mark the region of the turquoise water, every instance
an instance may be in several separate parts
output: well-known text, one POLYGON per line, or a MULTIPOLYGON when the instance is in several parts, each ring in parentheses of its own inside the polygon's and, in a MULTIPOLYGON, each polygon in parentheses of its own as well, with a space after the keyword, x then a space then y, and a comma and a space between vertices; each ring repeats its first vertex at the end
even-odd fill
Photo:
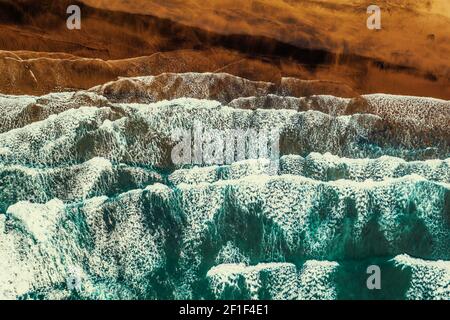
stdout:
MULTIPOLYGON (((430 133, 408 124, 394 129, 388 119, 372 114, 332 115, 314 110, 245 110, 228 107, 214 101, 186 99, 149 104, 108 104, 96 107, 53 109, 39 121, 26 123, 22 114, 8 120, 11 128, 0 134, 0 297, 11 299, 450 299, 450 164, 448 142, 429 138, 430 133), (209 129, 280 129, 280 165, 274 173, 267 159, 244 160, 231 164, 175 167, 171 161, 172 131, 177 128, 190 129, 196 120, 209 129), (381 290, 369 290, 367 267, 378 265, 381 271, 381 290)), ((18 98, 17 105, 27 109, 27 103, 18 98)))

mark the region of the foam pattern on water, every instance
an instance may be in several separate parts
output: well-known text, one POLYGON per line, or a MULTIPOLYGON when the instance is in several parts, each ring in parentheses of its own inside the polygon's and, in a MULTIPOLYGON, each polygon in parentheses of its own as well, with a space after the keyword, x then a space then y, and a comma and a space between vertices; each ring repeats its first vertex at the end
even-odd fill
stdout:
POLYGON ((394 145, 390 143, 390 133, 379 129, 383 127, 383 120, 373 115, 358 115, 334 117, 315 111, 299 112, 287 110, 238 110, 221 105, 216 102, 201 100, 182 99, 146 105, 123 105, 113 108, 108 107, 96 108, 83 107, 69 110, 57 115, 52 115, 48 119, 0 134, 0 160, 7 163, 16 163, 51 166, 83 162, 95 157, 103 157, 113 162, 170 167, 170 152, 175 143, 171 137, 175 129, 192 129, 197 121, 201 121, 205 129, 216 129, 220 130, 252 128, 256 130, 267 130, 278 129, 280 133, 280 147, 282 154, 296 154, 305 156, 311 152, 330 152, 337 155, 351 157, 378 157, 384 155, 392 155, 415 159, 427 158, 433 155, 442 158, 448 157, 450 151, 446 148, 435 148, 422 143, 411 145, 409 141, 394 145))
MULTIPOLYGON (((394 256, 405 252, 426 259, 449 259, 449 237, 448 209, 442 200, 448 197, 449 185, 430 182, 418 177, 407 177, 387 182, 375 182, 371 185, 345 181, 324 183, 296 176, 252 177, 193 185, 182 184, 173 189, 161 184, 157 184, 125 193, 113 198, 99 197, 74 205, 65 205, 57 199, 44 204, 19 203, 8 208, 2 223, 1 244, 2 268, 6 270, 2 295, 42 295, 50 297, 64 285, 64 278, 70 275, 67 265, 81 268, 85 286, 84 295, 89 298, 96 297, 106 284, 111 297, 120 297, 125 292, 132 297, 198 297, 206 294, 197 291, 202 279, 217 261, 233 251, 238 263, 256 264, 268 261, 289 262, 300 266, 305 259, 332 261, 337 258, 356 259, 374 255, 394 256)), ((331 286, 322 293, 297 293, 306 298, 335 297, 331 286)), ((312 282, 307 263, 299 282, 312 282)), ((287 293, 272 293, 271 297, 285 298, 287 293)))
POLYGON ((147 168, 133 167, 122 164, 114 165, 109 161, 103 158, 94 158, 84 163, 51 168, 37 168, 18 165, 6 165, 0 164, 0 212, 4 211, 10 205, 23 200, 38 203, 44 203, 56 197, 65 202, 75 202, 96 196, 118 194, 130 189, 141 188, 156 182, 164 182, 164 177, 156 171, 147 168))
POLYGON ((0 271, 0 298, 15 299, 385 299, 450 299, 450 161, 449 102, 436 99, 375 94, 344 99, 327 95, 300 96, 312 82, 284 78, 280 84, 252 81, 224 74, 185 73, 120 79, 85 91, 53 93, 42 97, 0 95, 0 271), (250 159, 228 163, 174 165, 171 160, 171 151, 177 142, 171 139, 176 129, 190 130, 199 122, 207 129, 279 130, 280 136, 280 155, 275 172, 269 159, 250 159), (366 270, 369 265, 380 265, 382 290, 368 291, 366 270))

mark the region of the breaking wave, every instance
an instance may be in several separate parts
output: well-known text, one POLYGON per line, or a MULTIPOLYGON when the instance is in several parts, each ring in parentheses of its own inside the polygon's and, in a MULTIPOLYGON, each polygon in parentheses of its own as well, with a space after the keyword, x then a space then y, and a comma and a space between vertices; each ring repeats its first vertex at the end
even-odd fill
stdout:
POLYGON ((435 99, 379 95, 345 98, 322 95, 302 97, 297 94, 300 83, 285 78, 279 85, 252 81, 224 74, 165 74, 155 77, 126 78, 85 91, 56 93, 40 97, 0 95, 0 298, 19 299, 377 299, 450 299, 450 153, 448 123, 450 116, 449 102, 435 99), (272 171, 269 159, 248 159, 229 164, 203 165, 176 165, 171 161, 172 133, 178 128, 191 129, 197 120, 207 129, 277 129, 280 133, 280 156, 277 171, 272 171), (366 290, 367 265, 381 266, 383 291, 366 290), (73 288, 67 282, 75 277, 80 287, 73 288))

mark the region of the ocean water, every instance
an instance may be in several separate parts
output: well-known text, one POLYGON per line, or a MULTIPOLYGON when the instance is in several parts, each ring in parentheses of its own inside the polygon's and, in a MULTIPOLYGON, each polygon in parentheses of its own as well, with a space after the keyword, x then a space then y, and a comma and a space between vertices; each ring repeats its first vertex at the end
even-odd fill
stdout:
POLYGON ((271 91, 262 83, 257 84, 221 75, 186 74, 182 77, 186 83, 166 98, 152 93, 153 77, 125 79, 86 91, 56 93, 41 97, 0 95, 0 299, 450 299, 450 141, 449 136, 450 102, 442 100, 377 94, 363 97, 368 102, 363 109, 353 110, 352 100, 328 96, 290 97, 271 91), (278 130, 280 137, 278 166, 274 172, 270 159, 258 158, 241 160, 231 163, 174 165, 170 156, 175 143, 171 137, 175 129, 189 130, 199 121, 208 130, 278 130), (381 271, 381 290, 369 290, 367 267, 377 265, 381 271), (218 83, 225 87, 220 94, 210 88, 218 83), (122 82, 127 82, 125 95, 122 82))

